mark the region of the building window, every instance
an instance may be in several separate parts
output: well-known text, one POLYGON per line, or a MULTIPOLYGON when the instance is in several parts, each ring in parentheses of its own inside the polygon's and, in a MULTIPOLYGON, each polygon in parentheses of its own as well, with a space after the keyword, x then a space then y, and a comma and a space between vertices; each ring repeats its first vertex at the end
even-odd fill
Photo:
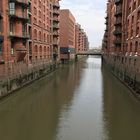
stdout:
POLYGON ((34 33, 34 39, 37 40, 37 30, 35 28, 34 33))
POLYGON ((34 9, 34 15, 37 15, 37 10, 35 6, 34 9))
POLYGON ((22 32, 23 36, 26 36, 26 25, 22 25, 22 32))
POLYGON ((37 20, 34 16, 34 23, 37 24, 37 20))
POLYGON ((129 25, 129 18, 128 20, 128 27, 129 25))
POLYGON ((130 52, 132 52, 132 42, 130 45, 130 52))
POLYGON ((34 48, 35 53, 39 52, 38 51, 38 46, 36 44, 34 48))
POLYGON ((139 27, 137 27, 136 30, 136 35, 139 35, 139 27))
POLYGON ((40 50, 39 48, 40 53, 42 53, 42 46, 40 46, 40 50))
POLYGON ((132 25, 134 22, 134 16, 132 16, 132 25))
POLYGON ((14 15, 15 13, 15 3, 11 2, 10 4, 9 2, 9 10, 11 15, 14 15))
POLYGON ((129 15, 131 12, 131 7, 129 7, 129 15))
POLYGON ((14 52, 14 42, 11 42, 11 53, 13 56, 14 52))
POLYGON ((41 9, 41 1, 39 0, 39 6, 41 9))
POLYGON ((43 27, 46 28, 45 23, 43 23, 43 27))
POLYGON ((39 31, 39 39, 41 42, 41 31, 39 31))
POLYGON ((37 0, 34 0, 35 5, 37 2, 37 0))
POLYGON ((41 28, 42 24, 41 20, 39 20, 39 21, 39 25, 41 28))
POLYGON ((14 30, 14 27, 13 22, 10 22, 10 34, 13 34, 14 30))
POLYGON ((43 10, 45 13, 45 6, 43 6, 43 10))
POLYGON ((50 42, 50 38, 48 34, 47 36, 47 42, 49 43, 50 42))
POLYGON ((41 11, 39 11, 39 18, 41 18, 41 11))
POLYGON ((48 46, 47 51, 48 57, 49 59, 50 52, 50 48, 48 46))
POLYGON ((47 50, 46 47, 47 46, 44 46, 44 50, 45 54, 47 50))
POLYGON ((136 8, 136 0, 133 4, 133 12, 136 8))
POLYGON ((135 52, 138 52, 138 42, 136 42, 135 45, 135 52))
POLYGON ((131 31, 131 37, 133 37, 133 28, 131 31))
POLYGON ((44 42, 46 42, 46 34, 44 32, 44 42))
POLYGON ((129 38, 129 34, 127 30, 126 35, 126 37, 129 38))

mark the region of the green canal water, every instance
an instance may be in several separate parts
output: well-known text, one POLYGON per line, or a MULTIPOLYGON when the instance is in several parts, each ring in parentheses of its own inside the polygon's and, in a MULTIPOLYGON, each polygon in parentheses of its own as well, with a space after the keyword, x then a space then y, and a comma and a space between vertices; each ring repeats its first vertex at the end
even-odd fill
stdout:
POLYGON ((86 59, 75 64, 67 65, 63 66, 53 73, 46 77, 18 91, 10 97, 6 98, 0 102, 0 139, 3 140, 140 140, 140 102, 136 100, 126 87, 123 85, 116 79, 106 70, 101 68, 101 58, 95 57, 90 57, 86 59))

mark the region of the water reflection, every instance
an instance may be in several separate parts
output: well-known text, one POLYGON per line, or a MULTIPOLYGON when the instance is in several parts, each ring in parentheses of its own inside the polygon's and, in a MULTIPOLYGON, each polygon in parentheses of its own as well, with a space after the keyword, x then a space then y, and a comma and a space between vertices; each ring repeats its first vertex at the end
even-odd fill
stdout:
POLYGON ((61 112, 61 117, 59 122, 57 136, 56 140, 91 140, 95 139, 99 140, 107 138, 106 137, 106 135, 104 131, 102 108, 102 82, 101 63, 101 59, 99 58, 89 58, 87 61, 83 62, 82 67, 81 65, 82 70, 81 83, 74 92, 74 96, 72 105, 70 107, 68 113, 67 111, 61 112))
POLYGON ((75 64, 62 66, 60 69, 41 80, 34 83, 22 89, 15 94, 0 102, 0 136, 2 140, 71 140, 136 140, 140 140, 140 132, 139 134, 140 126, 140 104, 122 84, 117 80, 108 72, 104 69, 101 68, 101 59, 98 57, 91 57, 75 64))
POLYGON ((124 86, 117 80, 106 71, 103 71, 103 88, 104 92, 103 96, 103 100, 104 106, 103 104, 104 112, 104 116, 106 124, 106 128, 105 128, 108 132, 108 139, 111 140, 126 140, 124 139, 131 140, 139 140, 140 138, 140 132, 139 134, 140 126, 140 104, 134 96, 128 90, 125 86, 124 86))
POLYGON ((0 133, 1 139, 6 140, 42 140, 51 140, 55 139, 57 125, 59 120, 60 115, 59 113, 65 108, 69 108, 66 106, 70 106, 76 86, 80 84, 81 71, 82 71, 80 67, 81 63, 77 64, 70 67, 67 65, 63 67, 62 67, 57 71, 43 79, 39 81, 38 81, 31 85, 22 89, 12 96, 1 102, 0 107, 0 133))

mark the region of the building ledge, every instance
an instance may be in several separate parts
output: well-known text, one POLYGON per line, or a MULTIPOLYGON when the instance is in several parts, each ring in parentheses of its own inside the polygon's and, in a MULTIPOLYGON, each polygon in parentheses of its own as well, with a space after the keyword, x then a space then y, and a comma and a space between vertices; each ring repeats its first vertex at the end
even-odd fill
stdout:
POLYGON ((114 25, 117 26, 122 26, 122 22, 120 21, 116 21, 114 25))
POLYGON ((60 6, 60 5, 56 3, 57 4, 53 4, 53 8, 58 8, 59 10, 60 6))
POLYGON ((27 49, 25 48, 19 48, 15 50, 18 52, 27 52, 27 49))
POLYGON ((123 2, 121 1, 123 0, 114 0, 115 4, 117 5, 123 2))
POLYGON ((54 10, 53 13, 53 15, 58 15, 56 16, 60 15, 59 11, 58 10, 54 10))
POLYGON ((15 4, 20 5, 25 8, 28 8, 29 6, 28 0, 9 0, 9 2, 14 2, 15 4))
POLYGON ((116 35, 122 35, 122 31, 120 30, 115 30, 113 34, 116 35))
POLYGON ((16 41, 17 39, 20 40, 18 39, 23 40, 28 40, 29 38, 29 36, 27 35, 22 36, 14 34, 11 34, 9 35, 11 39, 16 41))
POLYGON ((58 46, 60 44, 57 42, 53 42, 53 46, 58 46))
POLYGON ((116 11, 115 15, 116 17, 121 16, 122 16, 122 10, 117 10, 119 11, 116 11))
POLYGON ((58 18, 53 18, 53 22, 59 23, 60 22, 58 18))
POLYGON ((27 16, 20 16, 13 14, 14 15, 11 14, 9 15, 11 20, 21 20, 25 22, 29 22, 27 21, 29 20, 27 16))
POLYGON ((59 26, 57 25, 53 25, 53 29, 54 29, 58 30, 59 28, 59 26))
POLYGON ((53 34, 53 36, 59 36, 59 31, 54 31, 53 34))

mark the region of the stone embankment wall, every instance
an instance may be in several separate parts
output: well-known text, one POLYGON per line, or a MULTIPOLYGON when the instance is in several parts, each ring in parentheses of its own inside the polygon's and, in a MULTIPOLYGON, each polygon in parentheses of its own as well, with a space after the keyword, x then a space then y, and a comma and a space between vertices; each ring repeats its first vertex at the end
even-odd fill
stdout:
POLYGON ((14 91, 21 88, 26 85, 34 81, 39 79, 52 72, 59 66, 59 63, 49 63, 45 64, 46 63, 30 67, 29 66, 23 67, 27 69, 20 69, 18 73, 18 70, 16 75, 16 73, 13 73, 13 75, 10 74, 4 77, 1 77, 0 80, 0 98, 4 97, 11 94, 14 91))
POLYGON ((102 61, 103 59, 103 65, 107 66, 114 75, 118 78, 127 86, 131 89, 136 96, 140 98, 140 57, 136 56, 129 56, 113 55, 103 55, 102 61))

